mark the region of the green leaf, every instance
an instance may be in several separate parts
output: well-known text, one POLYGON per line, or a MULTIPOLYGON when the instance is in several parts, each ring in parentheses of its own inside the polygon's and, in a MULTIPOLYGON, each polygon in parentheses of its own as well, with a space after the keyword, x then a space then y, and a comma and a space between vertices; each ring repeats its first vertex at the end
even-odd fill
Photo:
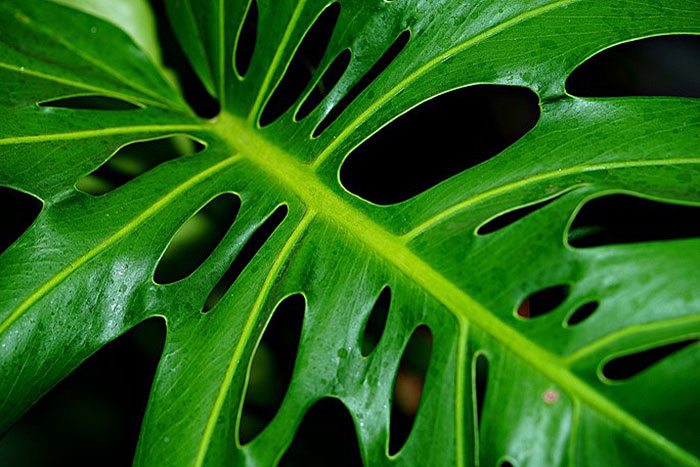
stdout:
POLYGON ((272 465, 282 457, 306 411, 322 397, 339 398, 352 416, 365 465, 495 465, 505 459, 516 465, 700 465, 697 392, 700 324, 700 240, 694 235, 665 240, 574 248, 566 241, 570 223, 585 202, 614 192, 694 207, 700 206, 700 102, 691 98, 576 98, 563 91, 567 75, 586 58, 614 44, 648 36, 700 32, 700 5, 686 0, 430 1, 343 0, 335 29, 304 96, 343 49, 353 52, 349 67, 316 109, 298 123, 292 118, 303 97, 279 119, 261 129, 257 122, 305 34, 329 2, 312 0, 258 0, 257 42, 244 78, 233 71, 235 42, 250 5, 244 0, 168 0, 167 11, 182 48, 208 91, 220 100, 223 112, 211 121, 197 118, 143 48, 135 33, 71 8, 40 0, 6 0, 0 3, 0 184, 41 198, 43 209, 29 229, 0 256, 0 426, 7 430, 36 400, 102 346, 151 316, 167 321, 167 338, 141 431, 134 465, 272 465), (457 88, 483 83, 528 87, 540 96, 541 117, 533 130, 501 153, 402 203, 379 207, 344 190, 337 176, 346 154, 390 121, 426 100, 457 88), (297 292, 306 297, 303 328, 292 378, 277 415, 254 440, 242 446, 238 440, 240 415, 254 353, 277 304, 297 292), (232 226, 200 267, 179 281, 162 285, 152 280, 159 260, 182 225, 210 201, 227 191, 240 197, 241 207, 232 226), (184 135, 205 145, 204 151, 168 160, 100 197, 78 191, 74 185, 129 143, 184 135), (434 338, 425 384, 412 432, 396 457, 388 457, 392 394, 398 366, 411 334, 425 324, 434 338), (202 311, 212 290, 260 225, 282 204, 288 214, 209 311, 202 311), (630 378, 612 382, 602 374, 609 360, 681 341, 689 344, 630 378), (405 30, 411 37, 397 56, 317 138, 313 131, 405 30), (361 355, 364 324, 384 286, 391 286, 391 305, 382 337, 368 358, 361 355), (516 312, 526 296, 564 284, 569 293, 552 312, 525 320, 516 312), (37 106, 38 102, 83 95, 116 98, 140 107, 130 111, 37 106), (476 229, 499 214, 545 200, 551 202, 495 232, 481 235, 476 229), (488 359, 481 419, 477 424, 476 360, 480 354, 488 359), (576 326, 562 326, 580 304, 599 301, 595 314, 576 326))

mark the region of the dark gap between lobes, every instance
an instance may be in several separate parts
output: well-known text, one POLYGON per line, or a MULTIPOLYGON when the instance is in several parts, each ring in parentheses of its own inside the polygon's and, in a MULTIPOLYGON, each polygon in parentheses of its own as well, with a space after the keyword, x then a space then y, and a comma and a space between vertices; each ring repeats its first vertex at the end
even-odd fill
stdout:
POLYGON ((377 204, 386 205, 404 201, 455 175, 490 159, 514 143, 534 127, 539 117, 538 96, 527 88, 497 85, 477 85, 458 89, 428 100, 390 123, 352 151, 341 166, 340 179, 344 187, 361 198, 377 204))
POLYGON ((339 399, 329 398, 324 398, 314 404, 307 412, 298 428, 292 443, 284 454, 279 464, 280 467, 333 466, 336 467, 362 467, 362 461, 354 425, 348 410, 339 399))
POLYGON ((307 32, 295 53, 281 81, 264 107, 260 120, 260 126, 265 126, 276 120, 290 108, 299 98, 311 80, 324 55, 336 24, 340 11, 340 3, 336 2, 326 8, 307 32))
POLYGON ((605 377, 611 380, 620 381, 629 379, 646 370, 655 364, 683 349, 697 343, 700 340, 696 338, 661 346, 624 356, 616 358, 606 363, 603 367, 602 372, 605 377))
POLYGON ((203 150, 204 146, 192 139, 184 136, 175 136, 148 141, 132 143, 121 148, 99 167, 89 174, 78 180, 75 186, 78 190, 94 196, 103 195, 121 186, 161 164, 179 157, 194 154, 203 150))
POLYGON ((97 110, 114 111, 137 110, 141 108, 137 105, 131 103, 114 97, 100 96, 93 95, 91 96, 78 96, 68 97, 45 101, 38 103, 39 107, 54 108, 78 109, 85 110, 97 110))
POLYGON ((684 239, 700 237, 700 207, 654 201, 634 196, 620 194, 600 197, 589 201, 578 212, 568 232, 568 243, 575 248, 584 248, 618 244, 684 239))
POLYGON ((430 361, 432 348, 432 333, 427 326, 421 325, 411 335, 400 362, 393 392, 390 426, 389 454, 392 455, 401 450, 409 436, 414 424, 415 418, 419 409, 422 394, 430 361))
POLYGON ((582 97, 662 96, 700 97, 700 37, 693 35, 666 35, 638 40, 617 45, 596 54, 577 67, 566 80, 566 89, 569 94, 582 97))
POLYGON ((313 131, 312 137, 315 138, 321 135, 364 90, 392 63, 404 48, 410 39, 410 32, 407 30, 402 32, 387 50, 372 67, 348 92, 331 110, 313 131))
POLYGON ((474 357, 473 371, 474 385, 473 389, 475 394, 476 410, 477 427, 480 428, 482 419, 483 408, 485 399, 488 380, 488 367, 489 363, 487 357, 482 353, 480 353, 474 357))
POLYGON ((322 77, 316 84, 311 92, 304 101, 295 115, 295 121, 300 121, 310 114, 317 107, 336 85, 346 70, 350 62, 351 55, 350 49, 346 49, 338 55, 324 73, 322 77))
POLYGON ((176 38, 164 6, 164 0, 151 0, 150 2, 155 14, 159 43, 163 53, 163 62, 166 68, 175 72, 177 81, 187 103, 198 116, 207 119, 216 117, 220 112, 220 104, 217 99, 210 95, 190 64, 183 51, 177 38, 176 38))
POLYGON ((163 349, 166 333, 165 321, 159 318, 150 318, 104 346, 84 362, 38 401, 0 440, 0 463, 4 466, 126 466, 132 463, 154 375, 163 349))
POLYGON ((2 225, 0 229, 0 255, 23 235, 36 219, 40 213, 43 207, 43 203, 37 198, 29 194, 8 187, 0 186, 0 218, 2 225))
POLYGON ((490 220, 477 229, 477 234, 482 235, 486 235, 495 232, 504 228, 542 208, 559 198, 559 195, 539 202, 511 210, 501 214, 490 220))
POLYGON ((228 291, 242 272, 282 222, 287 214, 288 210, 286 205, 282 205, 275 210, 265 221, 251 236, 233 261, 229 268, 214 287, 205 301, 202 312, 205 313, 212 309, 228 291))
POLYGON ((203 264, 219 244, 232 225, 240 207, 240 199, 235 194, 226 193, 216 197, 210 201, 180 227, 168 245, 156 268, 154 275, 154 281, 159 284, 169 284, 187 277, 203 264))
POLYGON ((389 286, 385 286, 380 293, 371 310, 364 329, 362 341, 361 352, 363 356, 368 356, 376 347, 383 333, 386 323, 391 302, 391 290, 389 286))
POLYGON ((255 47, 257 37, 258 19, 258 9, 256 0, 251 0, 248 10, 246 13, 235 47, 235 60, 234 62, 236 70, 239 76, 244 77, 246 74, 251 61, 255 47))
POLYGON ((253 358, 240 421, 239 438, 241 444, 247 443, 256 437, 269 423, 279 410, 291 380, 296 360, 306 304, 303 294, 294 294, 281 301, 274 311, 271 320, 267 326, 253 358))
POLYGON ((521 303, 517 309, 517 315, 527 319, 539 317, 549 313, 562 304, 566 299, 569 293, 570 287, 567 285, 556 285, 558 286, 549 287, 536 292, 530 295, 521 303))

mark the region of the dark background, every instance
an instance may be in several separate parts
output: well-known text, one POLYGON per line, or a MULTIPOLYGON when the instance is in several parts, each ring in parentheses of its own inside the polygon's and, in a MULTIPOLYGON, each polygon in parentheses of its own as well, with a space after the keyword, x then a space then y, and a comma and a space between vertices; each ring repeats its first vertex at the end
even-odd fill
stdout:
MULTIPOLYGON (((150 319, 103 348, 45 396, 23 418, 0 439, 0 466, 130 466, 153 377, 166 338, 163 320, 150 319)), ((343 169, 342 180, 348 189, 372 201, 387 204, 409 198, 440 181, 492 156, 512 143, 533 126, 539 113, 537 97, 527 89, 480 86, 455 92, 427 103, 394 123, 357 149, 343 169), (416 156, 429 146, 439 155, 427 162, 416 156), (446 141, 441 151, 434 150, 435 140, 446 141), (452 149, 458 140, 463 149, 458 155, 452 149), (420 140, 419 135, 434 135, 420 140)), ((603 52, 576 70, 567 83, 567 91, 578 96, 668 95, 700 97, 700 41, 694 36, 667 36, 621 45, 603 52)), ((283 462, 288 465, 344 465, 358 465, 357 442, 349 415, 340 403, 326 400, 311 408, 283 462)), ((285 386, 291 374, 298 335, 298 325, 292 322, 269 328, 254 364, 255 380, 250 391, 259 394, 246 401, 244 436, 253 437, 273 415, 285 392, 266 390, 273 386, 285 386)), ((430 345, 430 333, 418 333, 401 365, 391 429, 407 434, 418 401, 430 345)), ((206 95, 186 63, 165 21, 161 22, 160 33, 164 42, 166 63, 178 73, 188 99, 201 115, 214 116, 218 105, 206 95)), ((13 242, 33 220, 33 203, 11 190, 0 188, 0 214, 6 227, 0 234, 0 253, 13 242)), ((386 304, 377 303, 378 323, 368 332, 367 339, 376 341, 382 330, 386 304)), ((154 2, 162 20, 162 5, 154 2)))

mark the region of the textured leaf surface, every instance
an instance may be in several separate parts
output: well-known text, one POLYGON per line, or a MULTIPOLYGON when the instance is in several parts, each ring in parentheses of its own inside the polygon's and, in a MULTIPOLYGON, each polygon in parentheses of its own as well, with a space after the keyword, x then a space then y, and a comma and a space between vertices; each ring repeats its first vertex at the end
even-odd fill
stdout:
POLYGON ((296 106, 262 129, 257 120, 307 31, 329 2, 313 0, 259 1, 258 39, 244 79, 233 70, 235 41, 249 5, 244 0, 173 0, 166 2, 173 27, 197 75, 222 104, 222 114, 209 122, 196 117, 161 69, 117 25, 61 5, 35 0, 0 1, 0 184, 39 197, 44 207, 35 222, 0 258, 0 426, 7 429, 37 399, 100 347, 150 316, 162 316, 167 322, 167 339, 150 398, 135 459, 135 465, 270 465, 281 458, 306 410, 324 396, 339 398, 352 415, 365 465, 495 465, 504 458, 517 465, 699 465, 698 366, 700 346, 692 343, 629 379, 613 383, 602 377, 601 368, 610 359, 700 335, 699 241, 698 237, 573 249, 566 241, 570 222, 585 201, 618 191, 690 206, 700 205, 700 102, 689 98, 575 98, 564 93, 565 78, 584 59, 611 45, 645 36, 700 31, 700 3, 685 0, 435 1, 345 1, 325 54, 304 94, 345 48, 353 53, 348 69, 318 107, 299 123, 292 119, 296 106), (500 154, 404 202, 377 207, 345 191, 337 174, 348 152, 394 118, 433 96, 478 82, 529 87, 540 96, 541 118, 528 134, 500 154), (241 447, 237 431, 252 356, 278 301, 300 291, 307 300, 294 374, 278 414, 257 438, 241 447), (227 192, 238 194, 242 206, 230 230, 198 270, 176 282, 161 286, 152 279, 160 257, 182 224, 214 197, 227 192), (168 161, 103 196, 89 196, 74 185, 127 143, 184 134, 206 145, 202 152, 168 161), (398 365, 411 333, 426 324, 433 335, 432 355, 415 424, 405 446, 392 459, 387 456, 391 399, 398 365), (255 230, 280 204, 288 207, 287 216, 212 310, 201 313, 208 295, 255 230), (396 58, 316 139, 311 132, 406 29, 411 38, 396 58), (387 283, 393 296, 384 334, 369 358, 361 355, 362 331, 375 301, 387 283), (45 108, 36 103, 76 95, 110 96, 142 107, 125 111, 45 108), (515 316, 520 303, 534 292, 568 284, 568 296, 551 314, 528 320, 515 316), (500 213, 557 196, 550 203, 500 230, 479 236, 477 228, 500 213), (482 353, 489 360, 486 393, 477 431, 474 362, 482 353), (593 316, 575 326, 561 326, 572 312, 591 299, 600 303, 593 316))

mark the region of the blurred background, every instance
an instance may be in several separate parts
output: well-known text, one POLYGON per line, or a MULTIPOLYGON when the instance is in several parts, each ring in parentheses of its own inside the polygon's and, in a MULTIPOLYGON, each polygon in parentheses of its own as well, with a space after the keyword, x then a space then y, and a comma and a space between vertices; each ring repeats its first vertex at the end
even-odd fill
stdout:
MULTIPOLYGON (((162 319, 149 319, 87 359, 75 372, 49 392, 18 423, 0 438, 0 466, 130 466, 152 381, 164 343, 165 327, 162 319)), ((381 205, 402 201, 450 176, 491 157, 518 139, 536 123, 539 113, 537 97, 529 89, 481 86, 461 90, 431 101, 388 126, 355 151, 343 168, 342 181, 349 190, 381 205), (421 164, 419 155, 428 147, 442 156, 421 164), (459 135, 461 153, 454 152, 449 135, 459 135), (446 141, 436 152, 435 141, 446 141)), ((567 91, 578 96, 662 95, 700 97, 700 39, 694 36, 680 35, 640 40, 606 50, 577 69, 567 82, 567 91)), ((261 431, 276 412, 292 374, 300 330, 303 299, 291 297, 280 305, 254 359, 249 392, 246 398, 241 431, 242 441, 248 441, 261 431)), ((283 459, 283 465, 358 465, 360 461, 354 429, 348 411, 336 400, 322 400, 308 412, 289 451, 283 459)), ((130 145, 97 170, 77 183, 77 188, 94 196, 105 194, 160 163, 197 152, 197 144, 185 138, 172 138, 147 144, 130 145)), ((408 434, 417 409, 430 354, 431 336, 427 329, 419 328, 412 338, 400 365, 393 404, 391 452, 395 451, 408 434)), ((210 250, 232 222, 230 206, 201 210, 177 235, 162 272, 166 277, 181 277, 199 264, 191 252, 204 245, 210 250)), ((164 61, 177 77, 188 100, 201 116, 212 117, 218 112, 218 104, 206 94, 189 67, 165 19, 162 0, 153 0, 164 50, 164 61)), ((0 186, 0 213, 7 227, 0 230, 0 254, 31 224, 39 208, 35 199, 0 186)), ((372 313, 362 345, 364 354, 370 353, 381 336, 390 302, 390 290, 381 293, 372 313)))

